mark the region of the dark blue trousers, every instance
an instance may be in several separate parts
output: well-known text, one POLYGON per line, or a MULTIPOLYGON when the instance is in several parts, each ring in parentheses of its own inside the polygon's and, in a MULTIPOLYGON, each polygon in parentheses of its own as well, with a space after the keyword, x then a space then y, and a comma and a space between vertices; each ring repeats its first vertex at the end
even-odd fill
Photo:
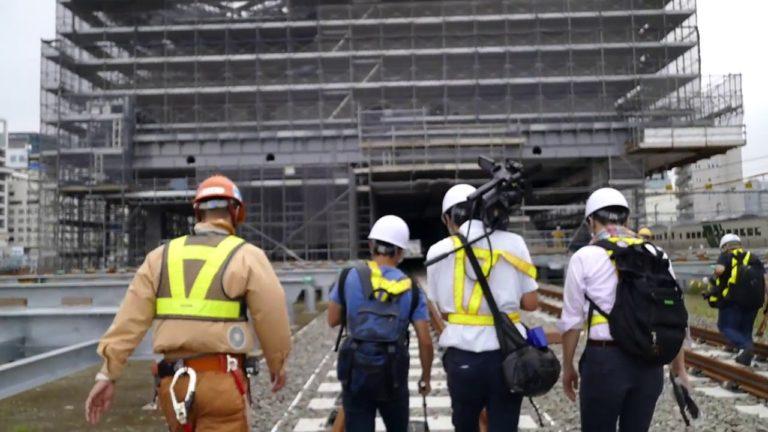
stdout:
POLYGON ((719 309, 718 320, 718 328, 723 335, 735 346, 740 349, 751 349, 753 346, 753 339, 752 335, 755 319, 759 309, 752 309, 748 310, 734 304, 730 304, 719 309))
POLYGON ((592 432, 615 432, 617 429, 622 432, 648 432, 655 410, 655 406, 663 387, 663 367, 649 366, 631 357, 615 346, 603 347, 587 346, 579 364, 581 379, 579 390, 582 430, 592 432))
POLYGON ((502 356, 500 351, 476 353, 450 348, 444 354, 443 362, 447 377, 452 409, 452 422, 456 432, 477 432, 480 414, 483 408, 487 408, 489 424, 489 432, 502 432, 517 431, 522 400, 522 395, 515 395, 509 392, 505 385, 501 367, 502 361, 502 356))
POLYGON ((386 428, 387 432, 408 432, 409 416, 409 395, 406 385, 398 398, 386 401, 377 401, 366 398, 364 394, 349 394, 343 392, 342 399, 345 417, 345 430, 351 432, 374 432, 375 428, 375 420, 377 409, 381 416, 386 428))

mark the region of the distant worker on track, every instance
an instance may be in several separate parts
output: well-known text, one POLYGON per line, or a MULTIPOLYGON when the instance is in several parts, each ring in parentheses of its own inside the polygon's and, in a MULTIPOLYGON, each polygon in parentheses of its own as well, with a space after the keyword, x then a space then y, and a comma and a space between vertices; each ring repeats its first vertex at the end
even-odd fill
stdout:
POLYGON ((345 430, 349 432, 374 432, 377 409, 380 414, 388 432, 405 432, 409 431, 410 395, 408 386, 409 356, 409 323, 414 324, 422 370, 418 391, 425 396, 431 392, 430 380, 433 351, 426 300, 417 285, 397 267, 404 257, 410 234, 407 223, 397 216, 388 215, 378 219, 371 229, 369 237, 371 260, 343 271, 336 286, 332 290, 328 313, 328 322, 331 327, 341 326, 337 343, 338 356, 337 375, 342 384, 342 399, 345 430), (345 326, 349 332, 341 343, 345 326))
POLYGON ((653 240, 653 232, 647 227, 641 227, 638 231, 637 236, 641 239, 647 242, 649 242, 653 240))
POLYGON ((157 366, 159 404, 172 431, 223 431, 250 432, 249 382, 245 372, 246 355, 254 349, 253 333, 247 322, 246 312, 251 312, 252 324, 271 375, 272 390, 276 392, 286 383, 285 363, 291 348, 290 331, 284 291, 264 252, 234 235, 235 229, 245 219, 245 207, 237 186, 225 176, 215 175, 199 184, 193 204, 196 221, 192 234, 174 239, 150 252, 131 283, 114 321, 100 341, 97 352, 105 361, 85 404, 86 420, 95 425, 112 404, 116 381, 120 378, 127 360, 154 321, 153 350, 165 357, 157 366))
POLYGON ((684 364, 682 345, 686 336, 687 316, 680 288, 675 280, 669 259, 664 252, 650 243, 636 237, 626 226, 630 211, 628 201, 617 189, 603 188, 594 192, 587 200, 585 218, 592 236, 591 244, 581 248, 571 258, 566 276, 561 319, 558 324, 563 334, 563 383, 565 395, 574 402, 579 391, 582 431, 599 432, 617 431, 630 432, 648 431, 663 387, 663 365, 671 362, 672 371, 685 386, 690 387, 684 364), (586 324, 588 341, 577 370, 574 359, 579 337, 586 324))
POLYGON ((715 284, 713 291, 705 294, 711 306, 719 308, 718 321, 718 330, 740 351, 734 361, 746 366, 750 366, 754 356, 754 347, 752 334, 755 320, 758 312, 765 302, 766 296, 765 267, 758 257, 743 248, 740 237, 735 234, 725 234, 720 241, 721 252, 714 270, 715 284))
MULTIPOLYGON (((501 366, 503 358, 491 313, 464 248, 427 267, 428 295, 446 319, 447 325, 440 336, 439 345, 446 349, 443 362, 446 371, 451 404, 454 430, 458 432, 477 431, 481 412, 487 408, 489 432, 505 432, 517 430, 523 395, 511 393, 506 385, 501 366)), ((501 312, 507 314, 524 337, 526 332, 520 321, 519 310, 533 311, 538 308, 536 273, 526 244, 519 235, 497 229, 489 237, 474 244, 473 250, 487 272, 488 284, 501 312), (514 258, 514 265, 508 258, 514 258)), ((472 212, 472 203, 467 200, 476 189, 470 185, 461 184, 451 187, 444 197, 442 205, 442 220, 451 235, 434 245, 428 250, 427 261, 461 247, 459 233, 471 241, 485 235, 486 227, 472 212)))

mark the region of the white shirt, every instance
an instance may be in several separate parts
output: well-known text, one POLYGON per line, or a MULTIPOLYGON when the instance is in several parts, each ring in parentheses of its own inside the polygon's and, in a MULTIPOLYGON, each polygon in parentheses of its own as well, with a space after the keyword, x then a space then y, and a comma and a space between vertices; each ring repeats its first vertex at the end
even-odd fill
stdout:
MULTIPOLYGON (((617 272, 605 249, 598 246, 590 245, 580 249, 571 257, 568 267, 564 289, 562 312, 558 325, 561 332, 583 327, 588 317, 589 303, 584 296, 587 296, 605 312, 610 313, 614 305, 618 280, 617 272)), ((612 340, 608 324, 599 324, 589 329, 589 339, 596 340, 612 340)), ((674 273, 670 262, 670 271, 674 278, 674 273)))
MULTIPOLYGON (((507 313, 520 311, 520 300, 523 294, 538 290, 538 285, 535 280, 525 275, 502 258, 493 268, 488 279, 489 285, 501 312, 507 313)), ((452 347, 466 351, 479 352, 498 350, 499 345, 494 326, 471 326, 446 323, 446 327, 440 336, 439 345, 445 348, 452 347)), ((427 295, 443 314, 456 312, 454 301, 454 276, 455 254, 451 255, 427 268, 427 295)), ((473 247, 483 249, 504 250, 526 261, 531 262, 530 254, 524 241, 519 235, 504 231, 496 231, 488 238, 475 243, 473 247)), ((470 241, 484 235, 482 222, 474 220, 461 225, 460 231, 470 241), (472 229, 467 235, 467 228, 472 229)), ((464 308, 468 304, 476 279, 475 274, 467 258, 464 265, 465 271, 464 308)), ((455 249, 453 242, 450 236, 433 245, 426 254, 428 260, 455 249)), ((483 298, 478 313, 491 315, 487 303, 483 298)), ((525 328, 518 324, 518 328, 524 336, 525 328)))

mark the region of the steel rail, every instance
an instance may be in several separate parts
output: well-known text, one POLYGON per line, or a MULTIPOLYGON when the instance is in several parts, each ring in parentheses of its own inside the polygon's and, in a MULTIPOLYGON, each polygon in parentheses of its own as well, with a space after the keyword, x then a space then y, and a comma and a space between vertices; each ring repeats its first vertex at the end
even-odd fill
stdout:
POLYGON ((707 356, 689 350, 685 350, 685 361, 688 366, 699 370, 705 375, 719 382, 726 384, 732 384, 744 391, 762 399, 768 399, 768 377, 756 373, 746 367, 729 364, 707 356))
MULTIPOLYGON (((705 375, 714 380, 726 384, 731 384, 742 390, 759 398, 764 399, 768 399, 768 377, 756 373, 745 367, 729 364, 707 356, 685 349, 685 362, 687 366, 700 371, 705 375)), ((540 301, 539 306, 542 311, 558 316, 561 314, 561 307, 546 302, 540 301)))
MULTIPOLYGON (((709 345, 726 347, 730 345, 728 341, 722 334, 717 331, 691 325, 690 329, 691 337, 696 340, 709 345)), ((563 297, 563 292, 559 287, 547 284, 541 284, 538 291, 544 296, 562 301, 563 297)), ((768 358, 768 344, 762 343, 754 343, 754 349, 755 355, 760 358, 768 358)), ((541 309, 548 313, 554 313, 546 308, 546 306, 541 309)))

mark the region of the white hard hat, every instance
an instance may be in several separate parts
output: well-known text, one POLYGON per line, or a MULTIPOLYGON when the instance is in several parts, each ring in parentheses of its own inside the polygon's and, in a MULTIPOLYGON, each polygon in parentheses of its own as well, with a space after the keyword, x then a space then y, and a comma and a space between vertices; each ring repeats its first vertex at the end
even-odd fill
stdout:
POLYGON ((442 214, 446 213, 449 209, 458 204, 465 202, 469 196, 477 190, 475 187, 468 184, 457 184, 449 189, 444 196, 442 203, 442 214))
POLYGON ((741 243, 741 240, 739 236, 735 234, 730 233, 725 235, 721 238, 720 244, 720 248, 722 248, 726 245, 730 243, 741 243))
POLYGON ((613 188, 606 187, 597 190, 591 194, 586 203, 585 217, 588 217, 597 211, 604 208, 617 206, 626 208, 629 211, 629 203, 621 192, 613 188))
POLYGON ((397 216, 391 215, 386 215, 377 220, 371 229, 368 239, 373 240, 377 240, 389 243, 403 249, 407 249, 410 234, 408 226, 404 220, 397 216))

